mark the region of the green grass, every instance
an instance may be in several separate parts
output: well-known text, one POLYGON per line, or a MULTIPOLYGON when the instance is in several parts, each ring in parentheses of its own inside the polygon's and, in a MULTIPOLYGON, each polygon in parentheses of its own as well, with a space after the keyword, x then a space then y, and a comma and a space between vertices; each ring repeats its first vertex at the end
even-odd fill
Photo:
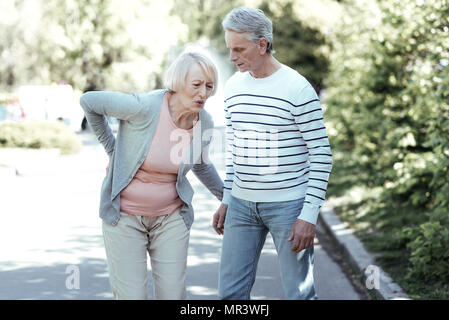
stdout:
POLYGON ((429 220, 423 209, 406 205, 402 199, 396 199, 391 196, 382 195, 382 188, 368 187, 360 182, 368 175, 358 167, 356 162, 334 149, 334 164, 328 187, 328 198, 342 221, 347 222, 369 251, 375 254, 377 263, 403 288, 412 299, 449 299, 449 285, 437 281, 431 282, 418 278, 407 276, 409 270, 412 266, 409 261, 410 251, 407 247, 408 243, 414 240, 407 228, 416 227, 429 220))

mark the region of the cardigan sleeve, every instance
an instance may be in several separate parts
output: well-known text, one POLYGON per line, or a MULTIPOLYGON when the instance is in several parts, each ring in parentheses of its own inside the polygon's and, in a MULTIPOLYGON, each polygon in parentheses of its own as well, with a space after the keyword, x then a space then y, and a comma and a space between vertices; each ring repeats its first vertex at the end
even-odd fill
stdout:
POLYGON ((221 179, 216 170, 215 166, 211 163, 206 163, 204 162, 199 164, 194 165, 192 169, 193 172, 197 177, 207 188, 217 199, 221 201, 223 197, 223 183, 221 179))
MULTIPOLYGON (((208 138, 208 142, 202 150, 200 159, 199 159, 198 163, 194 164, 192 171, 197 177, 215 197, 221 201, 223 197, 223 183, 214 165, 210 160, 209 156, 209 152, 213 136, 212 135, 208 138)), ((213 121, 208 114, 205 120, 210 122, 211 129, 213 127, 213 121)), ((211 130, 206 132, 211 133, 211 130)), ((206 139, 203 136, 202 139, 206 139)))
POLYGON ((111 158, 114 148, 115 142, 115 138, 107 122, 107 117, 113 117, 119 120, 131 121, 135 121, 138 119, 142 106, 137 95, 117 92, 101 91, 90 91, 83 94, 80 99, 80 104, 84 111, 87 120, 89 124, 107 153, 111 158))

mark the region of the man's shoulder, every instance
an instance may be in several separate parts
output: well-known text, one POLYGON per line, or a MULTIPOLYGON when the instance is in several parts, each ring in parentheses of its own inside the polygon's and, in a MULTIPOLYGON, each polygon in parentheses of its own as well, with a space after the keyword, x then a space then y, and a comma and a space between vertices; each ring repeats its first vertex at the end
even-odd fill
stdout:
POLYGON ((235 94, 236 90, 237 92, 241 92, 243 90, 247 90, 244 88, 247 88, 247 84, 245 82, 245 73, 244 73, 237 71, 226 81, 224 88, 224 93, 225 99, 230 96, 234 94, 235 94))
POLYGON ((241 71, 236 71, 233 75, 232 74, 226 82, 226 86, 228 86, 234 83, 241 81, 245 78, 245 73, 239 72, 241 71))
POLYGON ((291 86, 296 90, 300 90, 310 84, 306 78, 296 70, 288 66, 283 64, 282 66, 283 74, 284 77, 288 78, 288 82, 290 86, 291 86))

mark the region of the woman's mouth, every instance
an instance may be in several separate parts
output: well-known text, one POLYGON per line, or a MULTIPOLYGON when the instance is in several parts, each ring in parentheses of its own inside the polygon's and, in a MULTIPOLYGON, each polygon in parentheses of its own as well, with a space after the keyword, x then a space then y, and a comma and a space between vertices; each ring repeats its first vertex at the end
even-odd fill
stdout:
POLYGON ((202 100, 197 100, 194 102, 198 105, 196 106, 203 107, 204 105, 204 101, 202 100))

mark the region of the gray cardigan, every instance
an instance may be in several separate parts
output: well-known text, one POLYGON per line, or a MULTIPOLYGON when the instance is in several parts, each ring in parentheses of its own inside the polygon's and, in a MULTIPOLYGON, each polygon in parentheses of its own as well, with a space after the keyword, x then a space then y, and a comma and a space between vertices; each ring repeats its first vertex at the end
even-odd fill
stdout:
MULTIPOLYGON (((147 155, 157 126, 164 94, 167 90, 156 90, 142 94, 129 94, 117 92, 99 91, 91 91, 82 95, 80 102, 89 124, 110 158, 110 168, 102 184, 100 206, 100 217, 106 222, 112 225, 116 225, 120 219, 120 193, 131 181, 147 155), (108 124, 106 117, 113 117, 119 120, 119 129, 115 138, 108 124)), ((207 134, 213 127, 213 122, 210 115, 203 109, 199 114, 199 130, 195 130, 189 152, 183 160, 179 168, 176 187, 179 196, 183 203, 181 214, 189 230, 194 220, 192 204, 193 190, 185 175, 191 169, 203 184, 221 201, 223 194, 223 183, 214 166, 206 160, 211 134, 207 134)))

